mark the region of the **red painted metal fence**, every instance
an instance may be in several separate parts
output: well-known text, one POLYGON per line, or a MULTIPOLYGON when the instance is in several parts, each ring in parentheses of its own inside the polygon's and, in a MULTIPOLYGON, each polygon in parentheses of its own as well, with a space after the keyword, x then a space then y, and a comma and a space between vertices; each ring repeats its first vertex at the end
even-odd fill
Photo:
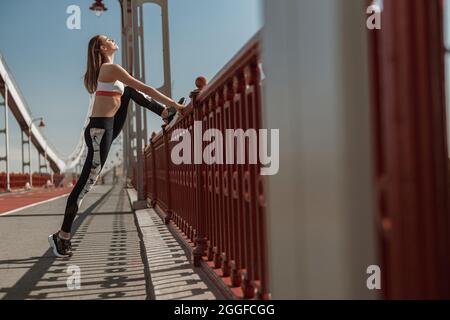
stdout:
POLYGON ((53 175, 53 183, 55 187, 61 186, 60 185, 61 181, 64 179, 64 175, 63 174, 55 173, 53 175))
POLYGON ((379 244, 383 275, 383 299, 450 299, 450 246, 448 157, 446 143, 446 122, 444 77, 443 14, 442 1, 402 0, 384 0, 382 30, 369 32, 372 74, 372 118, 374 137, 375 171, 375 182, 377 197, 379 244))
MULTIPOLYGON (((29 182, 29 173, 10 173, 10 189, 19 189, 24 188, 26 183, 29 182)), ((33 173, 32 177, 33 183, 33 187, 41 187, 46 184, 47 180, 51 180, 50 174, 41 174, 33 173)), ((0 172, 0 192, 5 191, 6 189, 6 172, 0 172)), ((58 186, 60 181, 63 179, 63 175, 55 173, 53 177, 54 185, 58 186)))
MULTIPOLYGON (((202 122, 203 132, 210 128, 218 128, 224 137, 225 129, 259 129, 261 125, 261 78, 260 37, 258 33, 222 70, 207 87, 191 92, 192 100, 182 118, 169 128, 163 127, 162 132, 153 136, 144 152, 145 192, 152 205, 164 214, 166 224, 172 221, 185 236, 195 245, 194 254, 194 264, 198 266, 202 260, 210 261, 215 269, 221 269, 220 276, 230 279, 231 287, 238 288, 244 298, 254 298, 269 299, 266 254, 264 179, 260 174, 260 164, 249 164, 249 147, 245 143, 245 164, 237 164, 235 151, 233 164, 193 164, 174 164, 171 159, 172 150, 177 141, 171 141, 174 131, 178 129, 189 132, 191 141, 191 155, 194 155, 194 121, 202 122)), ((236 151, 237 144, 235 139, 232 143, 236 151)), ((134 168, 132 182, 133 184, 136 174, 134 168)), ((223 160, 226 156, 226 151, 222 150, 223 160)), ((202 151, 208 143, 203 142, 202 151)))

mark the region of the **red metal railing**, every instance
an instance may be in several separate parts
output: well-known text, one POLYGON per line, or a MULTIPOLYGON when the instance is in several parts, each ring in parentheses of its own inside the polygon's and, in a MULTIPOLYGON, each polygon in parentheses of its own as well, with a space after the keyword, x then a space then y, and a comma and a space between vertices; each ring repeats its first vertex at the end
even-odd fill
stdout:
POLYGON ((51 180, 51 178, 50 174, 33 174, 32 177, 33 186, 36 187, 41 187, 45 185, 46 185, 47 181, 50 180, 51 180))
MULTIPOLYGON (((17 189, 24 188, 27 182, 29 182, 29 173, 10 173, 10 189, 17 189)), ((51 180, 50 174, 43 174, 33 173, 33 187, 40 187, 44 186, 47 182, 47 180, 51 180)), ((0 172, 0 191, 6 191, 6 172, 0 172)), ((64 176, 55 173, 53 178, 54 180, 54 185, 57 186, 64 176)))
POLYGON ((449 195, 448 158, 446 138, 445 77, 443 22, 443 1, 400 0, 387 0, 383 6, 383 26, 381 30, 369 32, 372 102, 372 116, 375 190, 377 198, 377 226, 382 277, 382 298, 387 299, 450 299, 450 293, 450 252, 449 195), (404 26, 416 25, 414 33, 404 26))
POLYGON ((53 183, 55 187, 58 187, 63 179, 64 179, 64 175, 63 174, 55 173, 53 175, 53 183))
MULTIPOLYGON (((201 121, 204 133, 209 127, 219 129, 224 136, 225 129, 244 129, 253 128, 257 130, 261 127, 261 79, 260 36, 258 33, 219 73, 207 87, 191 92, 192 100, 182 118, 169 128, 164 127, 160 133, 151 135, 150 143, 144 151, 144 177, 146 194, 152 205, 164 214, 165 223, 173 222, 178 228, 194 245, 194 264, 198 266, 202 260, 209 261, 212 268, 221 269, 219 276, 230 277, 231 287, 242 289, 241 293, 244 298, 270 299, 268 283, 266 256, 265 211, 264 182, 260 172, 260 164, 249 164, 249 149, 245 150, 246 164, 236 164, 236 152, 233 164, 191 164, 174 164, 170 157, 173 148, 177 141, 170 141, 174 130, 181 129, 190 132, 191 146, 191 155, 194 155, 194 121, 201 121)), ((132 182, 135 182, 136 173, 134 168, 132 182)), ((222 150, 223 159, 226 159, 226 151, 222 150)), ((203 141, 202 150, 207 145, 203 141)), ((236 140, 233 143, 236 150, 236 140)))

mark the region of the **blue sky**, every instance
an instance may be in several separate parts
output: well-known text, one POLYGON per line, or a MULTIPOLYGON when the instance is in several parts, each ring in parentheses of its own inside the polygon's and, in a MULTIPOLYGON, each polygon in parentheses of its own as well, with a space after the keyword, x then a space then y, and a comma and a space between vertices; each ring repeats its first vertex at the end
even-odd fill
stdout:
MULTIPOLYGON (((43 132, 62 156, 70 154, 76 145, 83 126, 89 102, 88 96, 82 82, 86 64, 87 42, 94 34, 106 34, 120 43, 120 8, 117 0, 104 0, 108 10, 99 18, 88 9, 94 0, 71 1, 63 0, 15 0, 13 1, 0 1, 0 51, 3 55, 23 93, 34 117, 44 116, 46 125, 43 132), (74 4, 81 8, 81 30, 70 30, 66 27, 67 7, 74 4)), ((182 96, 187 96, 194 87, 195 78, 202 73, 210 80, 262 25, 261 0, 169 0, 169 19, 173 97, 177 99, 182 96)), ((159 11, 154 4, 146 4, 144 8, 144 19, 146 62, 146 83, 156 87, 162 83, 160 22, 159 11)), ((10 138, 11 170, 18 173, 21 169, 20 130, 11 114, 9 120, 11 136, 10 138)), ((149 131, 160 131, 161 121, 156 115, 148 113, 149 131)), ((37 169, 37 152, 33 150, 33 171, 37 169)), ((115 57, 115 63, 121 63, 120 51, 115 57)), ((4 142, 0 146, 0 153, 4 155, 4 142)), ((4 164, 0 164, 0 171, 4 171, 4 164)))

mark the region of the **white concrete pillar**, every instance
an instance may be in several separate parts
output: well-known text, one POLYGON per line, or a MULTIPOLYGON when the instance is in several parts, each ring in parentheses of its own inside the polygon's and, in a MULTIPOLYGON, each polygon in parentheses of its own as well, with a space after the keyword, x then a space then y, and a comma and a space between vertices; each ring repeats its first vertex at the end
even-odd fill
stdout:
POLYGON ((278 175, 269 176, 267 190, 268 211, 267 222, 271 294, 273 299, 328 299, 377 298, 377 292, 368 290, 366 286, 366 268, 370 265, 377 264, 372 182, 372 164, 369 110, 369 88, 366 16, 366 0, 265 0, 265 24, 263 47, 264 72, 266 76, 265 104, 263 108, 263 127, 280 129, 280 169, 278 175))

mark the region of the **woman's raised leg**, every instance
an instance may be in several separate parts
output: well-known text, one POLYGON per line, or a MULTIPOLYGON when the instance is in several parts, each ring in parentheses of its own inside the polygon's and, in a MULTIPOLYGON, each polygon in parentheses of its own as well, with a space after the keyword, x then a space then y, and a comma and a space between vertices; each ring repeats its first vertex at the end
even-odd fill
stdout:
POLYGON ((132 87, 126 86, 123 94, 121 98, 121 104, 119 108, 114 117, 114 124, 113 139, 114 141, 121 131, 125 122, 127 115, 128 107, 130 100, 132 100, 139 105, 149 110, 162 117, 163 113, 166 108, 151 98, 147 98, 142 92, 138 91, 132 87))

